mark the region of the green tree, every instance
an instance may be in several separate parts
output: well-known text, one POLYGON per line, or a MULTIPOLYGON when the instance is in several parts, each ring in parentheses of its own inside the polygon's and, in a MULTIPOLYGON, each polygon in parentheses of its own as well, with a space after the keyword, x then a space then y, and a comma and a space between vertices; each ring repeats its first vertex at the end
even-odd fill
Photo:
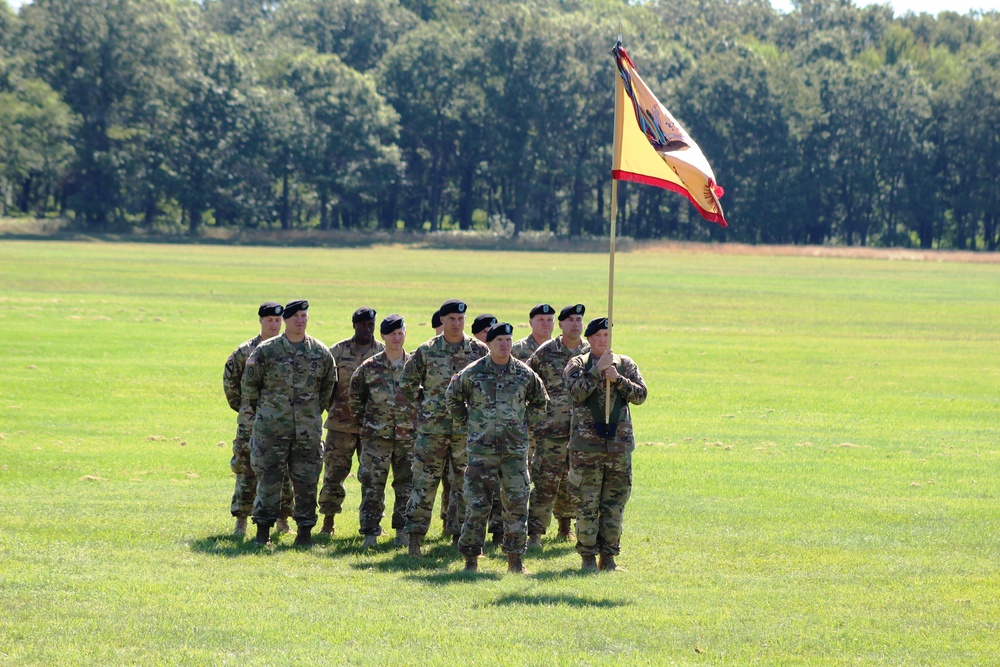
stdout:
POLYGON ((366 221, 401 179, 403 166, 397 141, 399 136, 399 116, 377 91, 373 79, 347 66, 336 55, 302 54, 288 66, 285 83, 295 94, 305 114, 308 125, 308 141, 300 163, 301 177, 315 189, 319 202, 321 227, 328 230, 336 218, 343 227, 354 227, 366 221))

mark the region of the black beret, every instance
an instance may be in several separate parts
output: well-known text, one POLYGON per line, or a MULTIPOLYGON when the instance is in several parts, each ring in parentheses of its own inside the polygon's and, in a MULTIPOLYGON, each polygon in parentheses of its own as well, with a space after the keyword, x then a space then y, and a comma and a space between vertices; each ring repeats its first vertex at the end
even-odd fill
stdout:
POLYGON ((577 315, 584 316, 586 309, 583 304, 574 304, 576 305, 567 306, 562 309, 559 314, 558 319, 560 322, 573 315, 577 315))
POLYGON ((258 310, 258 317, 276 316, 280 316, 284 310, 283 306, 276 302, 266 302, 261 304, 258 310))
POLYGON ((465 314, 467 307, 465 303, 456 299, 452 299, 443 303, 438 312, 441 318, 450 314, 465 314))
POLYGON ((397 314, 391 314, 382 320, 380 327, 380 332, 382 335, 386 335, 396 330, 404 328, 404 318, 397 314))
POLYGON ((435 311, 432 316, 431 323, 432 328, 437 328, 442 326, 441 317, 439 311, 435 311))
POLYGON ((537 315, 551 315, 555 312, 551 305, 547 304, 540 304, 532 308, 529 314, 529 319, 537 315))
POLYGON ((608 329, 608 317, 602 317, 600 318, 595 318, 589 322, 584 333, 584 337, 589 337, 595 334, 602 329, 608 329))
POLYGON ((309 306, 309 302, 306 300, 294 300, 285 305, 282 314, 283 319, 289 319, 298 312, 308 310, 309 306))
POLYGON ((471 328, 472 333, 475 335, 489 328, 497 323, 497 319, 491 314, 481 314, 474 319, 471 328))
POLYGON ((352 323, 355 324, 361 322, 371 321, 375 320, 376 312, 373 308, 365 307, 356 309, 352 316, 352 323))
POLYGON ((513 326, 508 323, 497 322, 490 326, 488 333, 487 331, 486 341, 489 342, 495 339, 496 337, 506 335, 512 335, 513 331, 513 326))

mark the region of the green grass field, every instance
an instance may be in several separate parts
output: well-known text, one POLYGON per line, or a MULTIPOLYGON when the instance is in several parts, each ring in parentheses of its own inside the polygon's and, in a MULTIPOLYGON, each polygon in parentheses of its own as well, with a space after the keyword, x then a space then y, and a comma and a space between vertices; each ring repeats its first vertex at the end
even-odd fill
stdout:
MULTIPOLYGON (((325 663, 368 665, 986 665, 1000 662, 1000 265, 642 252, 618 255, 615 349, 636 359, 650 388, 650 399, 634 411, 639 444, 618 573, 583 576, 573 547, 546 540, 543 554, 526 557, 529 576, 506 575, 503 554, 490 552, 476 578, 461 575, 462 560, 432 524, 430 557, 417 564, 388 544, 362 553, 356 513, 341 514, 335 539, 306 551, 292 549, 287 535, 263 553, 231 538, 229 455, 236 422, 222 395, 221 372, 228 353, 256 332, 256 306, 263 300, 310 299, 310 333, 329 345, 350 335, 350 313, 361 304, 407 317, 410 349, 430 336, 429 315, 446 298, 464 298, 471 309, 525 325, 529 308, 544 299, 557 307, 582 300, 593 317, 606 312, 607 259, 602 255, 439 251, 400 247, 342 250, 1 241, 0 266, 0 665, 257 665, 325 663)), ((360 489, 352 477, 346 504, 356 508, 360 489)))

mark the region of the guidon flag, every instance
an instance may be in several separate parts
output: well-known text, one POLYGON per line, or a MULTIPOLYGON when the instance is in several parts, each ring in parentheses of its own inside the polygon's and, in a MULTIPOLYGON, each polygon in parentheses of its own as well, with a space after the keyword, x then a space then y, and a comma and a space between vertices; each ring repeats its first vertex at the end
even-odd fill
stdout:
POLYGON ((724 228, 728 226, 719 200, 724 190, 716 183, 714 173, 700 148, 671 114, 659 101, 640 77, 620 40, 612 50, 620 76, 616 78, 614 151, 612 178, 664 188, 686 196, 704 218, 724 228))

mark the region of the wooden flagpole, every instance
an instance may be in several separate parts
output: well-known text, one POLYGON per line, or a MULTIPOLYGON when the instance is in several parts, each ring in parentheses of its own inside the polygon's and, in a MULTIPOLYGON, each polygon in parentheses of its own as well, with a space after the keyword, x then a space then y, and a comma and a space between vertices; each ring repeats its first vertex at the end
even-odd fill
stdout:
MULTIPOLYGON (((618 180, 613 177, 611 194, 610 231, 608 307, 607 315, 608 321, 608 350, 612 350, 615 264, 616 238, 616 226, 618 202, 618 180)), ((621 147, 621 115, 624 101, 624 91, 623 86, 619 80, 619 74, 616 67, 614 72, 615 88, 615 103, 613 152, 616 160, 621 147)), ((605 378, 606 399, 605 404, 605 425, 609 424, 612 408, 611 381, 605 378)), ((622 43, 622 26, 620 21, 618 39, 618 43, 622 43)))
MULTIPOLYGON (((613 178, 612 183, 611 198, 609 272, 608 307, 608 350, 612 350, 613 316, 614 294, 616 236, 617 201, 618 197, 618 180, 613 178)), ((605 416, 605 424, 609 424, 612 407, 611 390, 611 379, 605 379, 606 387, 605 416)))

